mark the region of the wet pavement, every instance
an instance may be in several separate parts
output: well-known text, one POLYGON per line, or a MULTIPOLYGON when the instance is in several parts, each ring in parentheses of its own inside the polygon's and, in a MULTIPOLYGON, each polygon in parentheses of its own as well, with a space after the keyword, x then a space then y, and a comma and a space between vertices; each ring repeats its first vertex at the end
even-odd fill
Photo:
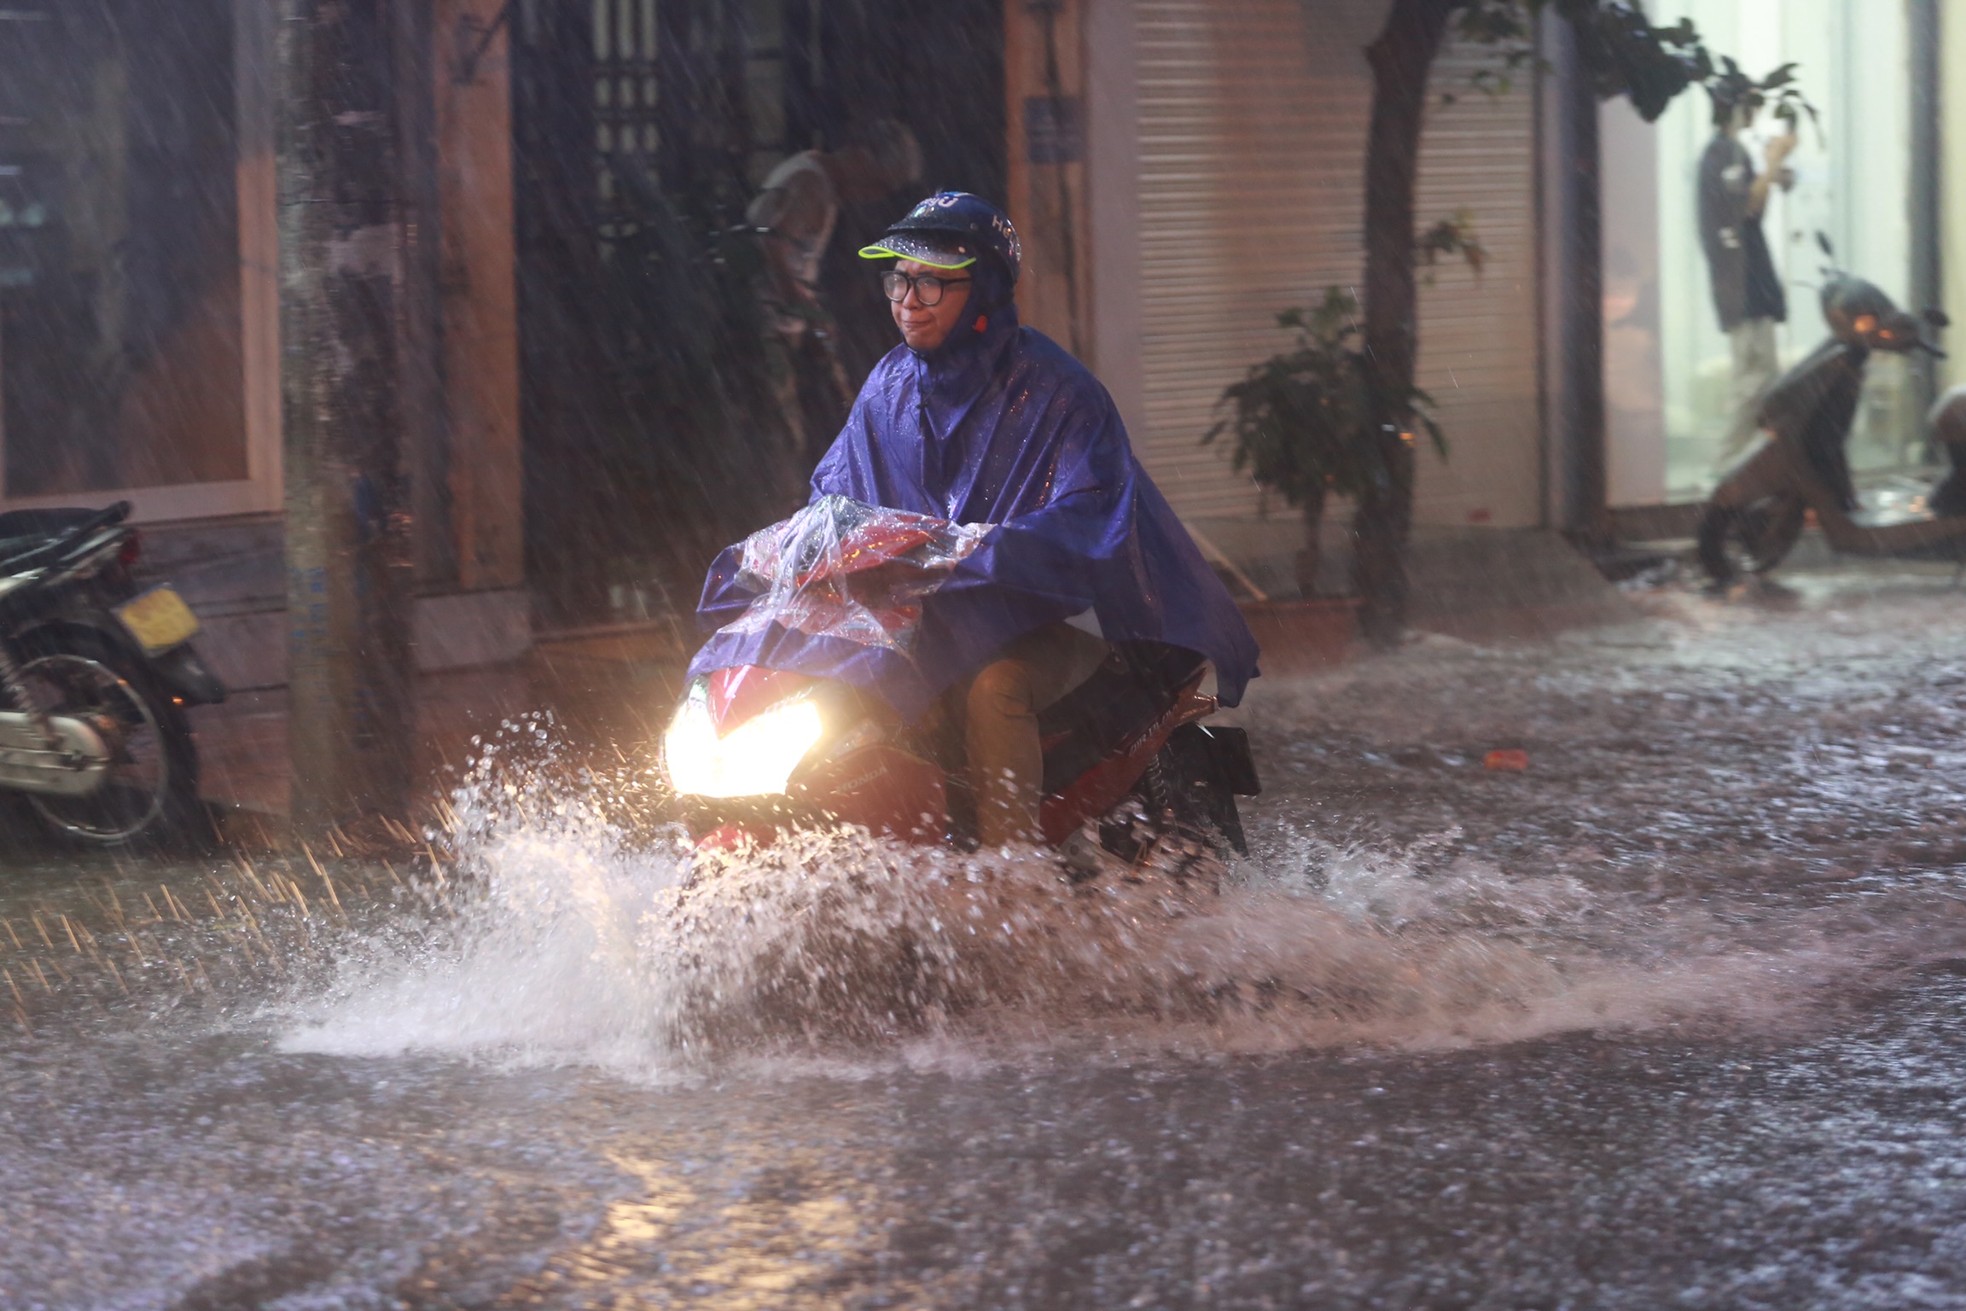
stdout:
POLYGON ((0 897, 0 1305, 18 1307, 1966 1307, 1966 904, 1966 598, 1941 571, 1877 569, 1797 574, 1791 588, 1718 602, 1673 584, 1631 592, 1639 620, 1529 643, 1425 636, 1394 657, 1259 683, 1244 711, 1269 791, 1246 808, 1255 849, 1219 898, 1191 903, 1152 885, 1067 894, 1033 858, 931 856, 845 840, 683 883, 673 849, 614 822, 635 807, 635 760, 604 769, 570 730, 514 729, 456 798, 459 832, 438 867, 264 858, 181 864, 15 857, 0 897))

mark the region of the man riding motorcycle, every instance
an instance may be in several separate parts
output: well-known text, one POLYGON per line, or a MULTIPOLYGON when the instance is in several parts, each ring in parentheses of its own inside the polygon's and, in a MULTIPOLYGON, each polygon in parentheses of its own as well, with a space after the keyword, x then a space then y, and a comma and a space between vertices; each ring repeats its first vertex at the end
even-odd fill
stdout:
POLYGON ((699 609, 703 625, 717 631, 691 664, 690 677, 738 665, 762 665, 867 685, 910 722, 943 701, 964 714, 969 773, 977 796, 977 837, 989 847, 1038 841, 1042 759, 1037 714, 1090 676, 1112 642, 1158 642, 1198 652, 1213 664, 1221 703, 1233 706, 1256 671, 1257 644, 1227 592, 1135 458, 1113 400, 1087 369, 1043 334, 1019 325, 1013 295, 1022 264, 1017 233, 1001 209, 967 192, 942 192, 923 200, 860 255, 896 263, 881 276, 902 341, 869 374, 843 429, 811 478, 813 500, 831 495, 991 530, 925 602, 911 652, 788 641, 783 633, 725 628, 757 595, 741 578, 740 548, 726 550, 711 567, 699 609))

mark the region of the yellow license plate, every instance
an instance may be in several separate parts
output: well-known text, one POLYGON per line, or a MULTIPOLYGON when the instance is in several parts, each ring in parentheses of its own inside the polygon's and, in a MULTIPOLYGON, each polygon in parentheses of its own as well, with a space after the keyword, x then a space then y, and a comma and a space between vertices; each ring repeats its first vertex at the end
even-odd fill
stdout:
POLYGON ((189 607, 170 586, 159 586, 117 607, 115 613, 126 629, 147 654, 155 655, 188 641, 199 631, 199 622, 189 607))

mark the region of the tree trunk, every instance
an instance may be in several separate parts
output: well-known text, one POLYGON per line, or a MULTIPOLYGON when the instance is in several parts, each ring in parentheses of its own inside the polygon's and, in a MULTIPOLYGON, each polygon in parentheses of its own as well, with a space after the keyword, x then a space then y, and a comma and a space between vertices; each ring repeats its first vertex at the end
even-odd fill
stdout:
POLYGON ((1320 491, 1305 501, 1301 509, 1303 535, 1302 546, 1295 559, 1295 575, 1301 597, 1306 600, 1314 599, 1318 593, 1317 583, 1322 564, 1322 527, 1328 498, 1320 491))
POLYGON ((1380 397, 1377 432, 1379 474, 1361 495, 1355 519, 1355 582, 1361 598, 1360 628, 1367 639, 1381 648, 1396 643, 1405 624, 1408 590, 1405 555, 1410 533, 1416 461, 1412 414, 1401 398, 1410 394, 1418 356, 1415 268, 1415 195, 1420 136, 1427 102, 1430 72, 1458 0, 1395 0, 1383 30, 1366 51, 1375 83, 1366 159, 1366 246, 1364 338, 1380 397))
POLYGON ((283 0, 279 44, 278 166, 281 282, 281 381, 285 460, 290 726, 294 822, 304 831, 318 831, 374 813, 402 816, 408 795, 411 719, 405 428, 419 414, 411 356, 422 320, 411 298, 423 260, 406 185, 405 89, 424 93, 430 82, 419 56, 428 47, 408 0, 283 0))
POLYGON ((1558 291, 1545 363, 1545 405, 1553 458, 1549 472, 1555 522, 1569 540, 1590 555, 1612 549, 1615 539, 1608 522, 1602 234, 1599 123, 1600 101, 1579 49, 1579 35, 1571 23, 1553 16, 1547 20, 1547 48, 1553 71, 1544 78, 1547 146, 1561 163, 1546 188, 1545 249, 1551 285, 1558 291))

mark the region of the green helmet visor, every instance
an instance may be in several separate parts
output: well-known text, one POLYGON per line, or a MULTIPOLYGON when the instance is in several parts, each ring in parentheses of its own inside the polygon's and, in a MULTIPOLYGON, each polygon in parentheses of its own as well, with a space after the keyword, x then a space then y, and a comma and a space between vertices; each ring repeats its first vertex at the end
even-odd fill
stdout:
POLYGON ((971 244, 945 233, 905 232, 889 232, 879 241, 858 251, 860 258, 872 260, 888 258, 907 259, 939 270, 956 271, 975 265, 978 257, 971 244))

